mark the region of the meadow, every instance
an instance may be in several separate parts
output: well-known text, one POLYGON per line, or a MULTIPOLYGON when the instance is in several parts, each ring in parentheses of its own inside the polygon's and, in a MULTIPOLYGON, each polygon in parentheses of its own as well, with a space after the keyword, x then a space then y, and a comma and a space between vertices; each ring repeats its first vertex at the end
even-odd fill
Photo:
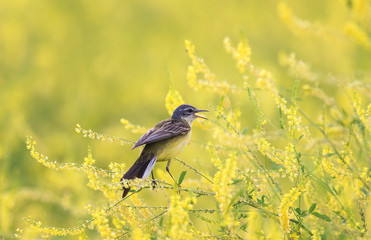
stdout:
POLYGON ((367 0, 291 1, 224 1, 216 0, 194 1, 117 1, 56 1, 1 0, 0 17, 0 201, 0 239, 332 239, 371 239, 371 156, 371 2, 367 0), (157 184, 153 190, 151 179, 120 182, 122 176, 138 157, 140 149, 130 150, 137 139, 158 122, 171 116, 172 111, 184 102, 209 111, 203 114, 208 120, 199 119, 193 124, 191 141, 182 154, 172 161, 170 168, 175 181, 165 172, 166 163, 157 163, 153 171, 157 184), (123 185, 132 187, 126 198, 121 198, 123 185))

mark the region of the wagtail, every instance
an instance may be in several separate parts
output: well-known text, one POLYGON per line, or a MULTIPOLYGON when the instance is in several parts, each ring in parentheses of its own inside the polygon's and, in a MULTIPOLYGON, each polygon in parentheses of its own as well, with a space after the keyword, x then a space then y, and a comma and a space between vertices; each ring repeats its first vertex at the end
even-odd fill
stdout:
MULTIPOLYGON (((191 130, 192 122, 197 118, 201 118, 206 119, 206 118, 195 114, 201 112, 209 112, 206 110, 200 110, 188 104, 182 104, 174 110, 171 118, 161 121, 153 128, 147 132, 136 142, 132 148, 133 149, 137 148, 138 146, 145 145, 139 157, 133 165, 124 175, 121 180, 125 179, 146 178, 150 175, 156 162, 167 161, 166 171, 170 174, 170 176, 174 179, 169 170, 171 160, 181 152, 189 142, 191 137, 191 130)), ((124 191, 122 197, 124 198, 128 193, 131 187, 123 187, 124 191)))

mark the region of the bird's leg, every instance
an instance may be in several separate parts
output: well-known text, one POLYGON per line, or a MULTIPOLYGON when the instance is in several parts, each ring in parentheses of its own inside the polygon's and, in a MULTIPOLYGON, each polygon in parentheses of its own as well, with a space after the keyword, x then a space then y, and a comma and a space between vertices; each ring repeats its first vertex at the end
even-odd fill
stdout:
POLYGON ((152 176, 152 187, 154 191, 157 184, 156 181, 154 177, 153 171, 151 172, 152 176))
POLYGON ((171 160, 169 160, 166 167, 166 170, 169 174, 173 180, 176 185, 178 190, 178 194, 180 194, 180 185, 176 182, 174 178, 170 172, 169 168, 171 160))
POLYGON ((169 168, 171 161, 172 160, 168 160, 167 167, 166 165, 166 170, 174 181, 175 183, 175 180, 171 173, 170 172, 169 168))

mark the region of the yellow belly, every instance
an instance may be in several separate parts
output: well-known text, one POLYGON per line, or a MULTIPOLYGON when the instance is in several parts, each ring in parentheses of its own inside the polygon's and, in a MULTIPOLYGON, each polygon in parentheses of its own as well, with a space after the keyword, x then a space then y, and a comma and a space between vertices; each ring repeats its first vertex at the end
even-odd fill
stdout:
POLYGON ((191 132, 190 132, 185 135, 178 136, 171 139, 168 139, 155 144, 158 145, 153 147, 157 148, 157 155, 158 156, 157 161, 166 161, 176 157, 177 156, 181 153, 188 144, 190 140, 191 136, 191 132))

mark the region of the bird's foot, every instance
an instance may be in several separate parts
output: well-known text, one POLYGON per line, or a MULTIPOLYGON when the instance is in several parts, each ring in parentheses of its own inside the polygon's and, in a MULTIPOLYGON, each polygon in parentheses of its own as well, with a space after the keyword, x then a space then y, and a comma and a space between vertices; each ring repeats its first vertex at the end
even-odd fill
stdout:
POLYGON ((156 179, 152 179, 152 188, 154 191, 157 185, 156 179))
POLYGON ((155 190, 157 183, 155 178, 154 177, 153 171, 151 172, 152 178, 152 189, 155 190))

